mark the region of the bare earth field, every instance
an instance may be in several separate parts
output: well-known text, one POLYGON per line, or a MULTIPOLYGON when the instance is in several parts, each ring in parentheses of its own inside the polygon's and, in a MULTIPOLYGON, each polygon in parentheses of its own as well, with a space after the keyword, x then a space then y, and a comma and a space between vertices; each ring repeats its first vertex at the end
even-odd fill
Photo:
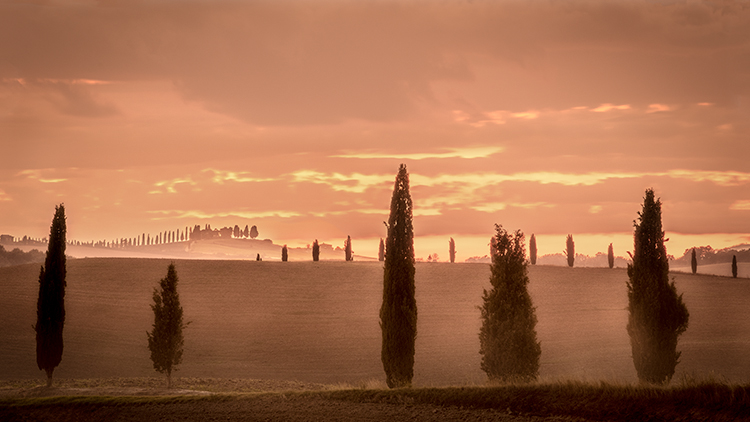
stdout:
MULTIPOLYGON (((192 322, 185 332, 184 362, 176 376, 176 390, 165 392, 151 366, 145 339, 154 317, 150 308, 152 291, 166 272, 169 260, 100 258, 69 260, 66 300, 65 350, 62 363, 55 372, 56 388, 42 389, 43 373, 36 368, 33 324, 35 320, 38 265, 0 268, 0 405, 2 420, 13 419, 13 408, 24 400, 53 400, 24 407, 24 420, 45 419, 45 415, 65 420, 63 409, 75 420, 84 411, 93 420, 141 420, 150 413, 162 420, 385 420, 574 420, 573 416, 518 416, 497 408, 466 409, 431 403, 371 402, 353 403, 310 394, 278 393, 299 391, 318 392, 344 388, 383 388, 378 315, 382 292, 382 264, 359 262, 280 262, 178 260, 176 266, 180 280, 179 289, 186 319, 192 322), (84 401, 75 407, 58 396, 165 396, 164 401, 104 405, 84 401), (11 407, 2 406, 3 396, 10 401, 11 407), (226 392, 245 394, 225 398, 226 392)), ((627 320, 626 273, 623 269, 577 268, 530 266, 530 291, 537 310, 538 337, 542 345, 541 382, 564 380, 628 384, 636 382, 625 325, 627 320)), ((483 288, 489 288, 489 265, 481 264, 422 263, 417 265, 417 297, 419 320, 414 383, 416 387, 485 385, 485 377, 479 366, 479 311, 483 288)), ((682 354, 675 381, 706 378, 744 384, 750 377, 750 362, 745 355, 750 346, 750 281, 704 275, 673 274, 691 314, 690 325, 678 344, 682 354)))

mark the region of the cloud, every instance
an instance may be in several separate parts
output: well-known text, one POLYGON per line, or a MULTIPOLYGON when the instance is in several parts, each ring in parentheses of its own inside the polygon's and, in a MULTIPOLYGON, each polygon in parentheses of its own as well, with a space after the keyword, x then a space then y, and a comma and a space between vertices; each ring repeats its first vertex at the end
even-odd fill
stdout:
POLYGON ((273 178, 262 178, 249 176, 250 172, 238 172, 219 170, 209 168, 202 171, 208 173, 213 173, 212 182, 219 184, 223 184, 224 182, 231 181, 240 183, 257 182, 264 182, 277 180, 273 178))
POLYGON ((13 200, 4 190, 0 189, 0 201, 11 201, 13 200))
POLYGON ((730 205, 729 209, 732 210, 750 211, 750 200, 737 200, 731 205, 730 205))
POLYGON ((54 171, 54 169, 28 169, 17 173, 17 176, 26 176, 27 178, 36 180, 42 183, 57 183, 64 182, 68 180, 67 178, 54 178, 44 177, 42 173, 49 173, 54 171))
POLYGON ((247 219, 255 219, 275 217, 288 218, 299 216, 302 214, 291 211, 263 211, 259 212, 241 211, 230 211, 210 213, 198 210, 158 210, 147 212, 151 214, 157 214, 161 217, 153 217, 152 220, 184 219, 189 218, 199 219, 203 220, 207 219, 229 217, 235 217, 247 219))
POLYGON ((492 147, 456 148, 448 148, 449 152, 441 153, 415 153, 399 154, 377 153, 366 153, 366 152, 335 155, 330 156, 336 158, 349 158, 372 159, 399 159, 414 160, 435 159, 458 158, 466 159, 485 158, 501 152, 505 149, 501 147, 494 146, 492 147))
POLYGON ((614 105, 609 103, 605 103, 597 107, 590 110, 590 111, 595 112, 606 112, 614 110, 630 110, 631 106, 627 104, 619 105, 614 105))
POLYGON ((346 175, 339 173, 326 173, 310 170, 300 170, 291 174, 293 182, 298 183, 306 182, 310 183, 327 185, 335 191, 340 191, 356 193, 362 193, 371 187, 385 184, 386 182, 390 182, 394 179, 394 175, 368 175, 357 173, 346 175))

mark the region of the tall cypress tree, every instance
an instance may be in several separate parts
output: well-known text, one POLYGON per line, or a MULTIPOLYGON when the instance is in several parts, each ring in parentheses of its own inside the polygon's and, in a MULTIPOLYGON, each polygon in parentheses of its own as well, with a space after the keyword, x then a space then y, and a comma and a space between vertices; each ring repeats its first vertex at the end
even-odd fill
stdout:
POLYGON ((530 261, 532 265, 535 265, 537 260, 537 248, 536 239, 534 234, 532 234, 529 243, 529 249, 530 261))
POLYGON ((288 250, 287 245, 283 245, 281 252, 281 258, 282 262, 287 262, 288 260, 288 250))
POLYGON ((313 261, 319 261, 320 249, 319 244, 317 239, 314 240, 312 247, 312 257, 313 261))
POLYGON ((614 258, 613 245, 611 242, 608 247, 608 265, 610 269, 612 269, 614 265, 614 258))
POLYGON ((661 384, 669 382, 679 361, 680 353, 676 349, 678 337, 687 329, 689 317, 688 311, 682 300, 682 295, 678 295, 674 283, 669 282, 669 268, 661 220, 661 202, 654 199, 653 189, 647 189, 643 209, 639 214, 639 221, 634 223, 635 228, 632 261, 627 270, 629 281, 627 285, 629 302, 628 306, 629 314, 627 329, 630 339, 633 360, 639 379, 643 382, 661 384))
POLYGON ((167 387, 171 389, 171 374, 182 361, 184 339, 182 332, 186 326, 183 322, 183 310, 180 304, 179 295, 177 291, 178 279, 173 261, 168 268, 167 276, 160 281, 160 291, 154 288, 153 295, 154 304, 150 306, 154 313, 154 324, 151 332, 147 332, 148 344, 154 369, 158 372, 167 374, 167 387))
POLYGON ((527 265, 523 243, 524 235, 519 229, 511 235, 501 225, 496 225, 495 252, 492 258, 490 283, 493 289, 483 292, 483 305, 479 308, 481 312, 482 324, 479 335, 480 341, 481 367, 491 380, 510 381, 532 381, 538 376, 541 347, 537 340, 535 327, 537 322, 533 305, 527 287, 529 282, 527 265))
POLYGON ((415 297, 415 266, 412 215, 412 201, 409 190, 409 176, 405 165, 401 164, 395 180, 387 229, 384 270, 383 300, 380 312, 380 322, 382 333, 381 359, 386 375, 386 382, 389 388, 410 386, 413 376, 415 345, 417 326, 417 309, 415 297))
POLYGON ((567 262, 569 267, 573 267, 575 259, 575 246, 572 235, 568 233, 566 240, 566 247, 565 254, 567 258, 567 262))
POLYGON ((347 235, 347 239, 345 241, 345 260, 348 261, 353 261, 352 248, 351 237, 347 235))
POLYGON ((64 205, 60 204, 56 209, 51 225, 48 247, 44 266, 40 269, 39 282, 39 292, 37 306, 37 321, 34 327, 36 334, 36 357, 38 368, 46 372, 48 388, 52 385, 53 371, 61 361, 63 350, 63 328, 65 320, 64 300, 66 283, 66 221, 64 205))
POLYGON ((385 260, 385 247, 383 239, 381 238, 380 240, 378 254, 378 259, 381 263, 382 262, 385 260))
POLYGON ((732 276, 733 278, 737 278, 738 274, 738 269, 736 255, 733 255, 732 263, 731 266, 732 276))
POLYGON ((454 239, 451 237, 449 241, 449 258, 451 263, 455 263, 455 253, 456 255, 455 243, 454 239))
POLYGON ((692 274, 696 274, 697 270, 697 261, 696 252, 695 248, 692 249, 691 258, 691 266, 692 274))

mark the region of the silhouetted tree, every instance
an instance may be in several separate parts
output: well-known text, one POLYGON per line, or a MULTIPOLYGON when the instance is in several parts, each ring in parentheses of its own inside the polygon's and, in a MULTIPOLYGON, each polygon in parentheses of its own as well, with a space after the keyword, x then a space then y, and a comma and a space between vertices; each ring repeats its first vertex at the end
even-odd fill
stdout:
POLYGON ((257 238, 259 234, 258 231, 257 227, 254 225, 253 225, 250 230, 250 231, 249 235, 251 239, 253 239, 257 238))
POLYGON ((629 281, 627 285, 629 302, 628 306, 629 314, 627 329, 630 339, 633 360, 639 378, 642 382, 655 383, 668 383, 675 371, 680 355, 676 350, 678 336, 687 329, 689 317, 688 311, 682 300, 682 295, 677 295, 674 283, 669 282, 669 267, 661 221, 661 202, 654 199, 653 189, 647 189, 642 211, 639 215, 638 222, 634 222, 634 252, 627 270, 629 281))
POLYGON ((256 261, 262 261, 262 259, 259 253, 256 256, 256 261))
POLYGON ((533 305, 527 287, 529 280, 523 240, 525 235, 519 230, 510 234, 500 225, 495 224, 496 234, 495 238, 496 252, 492 258, 490 282, 493 289, 483 292, 483 303, 480 308, 482 323, 479 335, 480 339, 481 368, 491 380, 510 381, 532 381, 538 376, 541 347, 537 340, 535 327, 537 322, 533 305))
POLYGON ((249 229, 247 224, 242 232, 242 236, 245 238, 249 237, 249 229))
POLYGON ((284 262, 288 261, 288 250, 287 245, 285 245, 282 247, 281 254, 281 258, 282 262, 284 262))
POLYGON ((449 259, 451 263, 455 263, 455 253, 456 255, 455 243, 454 239, 451 237, 449 241, 449 259))
POLYGON ((535 265, 537 260, 537 248, 536 239, 534 234, 532 234, 529 243, 529 247, 530 261, 532 265, 535 265))
POLYGON ((49 241, 44 266, 40 268, 39 283, 39 290, 37 306, 37 321, 34 327, 36 334, 36 357, 38 368, 45 371, 47 376, 47 388, 52 385, 53 371, 61 361, 63 350, 63 328, 66 316, 65 312, 64 301, 66 282, 66 221, 64 204, 55 207, 55 213, 51 225, 49 241))
POLYGON ((351 238, 352 237, 348 236, 344 243, 345 255, 345 260, 348 261, 353 261, 351 238))
POLYGON ((381 238, 380 240, 378 254, 378 261, 383 262, 385 259, 385 247, 383 239, 381 238))
POLYGON ((697 270, 697 261, 696 252, 695 248, 692 249, 691 262, 691 266, 692 274, 696 274, 697 270))
POLYGON ((566 240, 566 249, 564 252, 567 258, 567 262, 569 267, 573 267, 575 259, 575 246, 572 235, 568 233, 566 240))
POLYGON ((314 240, 312 247, 312 257, 313 261, 319 261, 320 249, 319 244, 317 239, 314 240))
POLYGON ((614 258, 613 245, 611 242, 608 247, 608 265, 611 270, 614 266, 614 258))
POLYGON ((738 274, 738 270, 737 261, 736 255, 733 255, 732 263, 731 268, 732 272, 732 276, 733 278, 737 278, 738 274))
POLYGON ((239 238, 241 235, 241 231, 238 225, 235 225, 233 231, 233 235, 235 238, 239 238))
POLYGON ((405 165, 401 164, 395 180, 388 223, 385 250, 383 301, 380 311, 380 322, 382 334, 381 360, 386 374, 386 382, 389 388, 410 386, 413 375, 415 344, 417 329, 417 309, 415 297, 415 266, 412 217, 412 201, 409 191, 409 176, 405 165))
POLYGON ((174 263, 171 263, 168 268, 167 276, 160 281, 160 291, 154 288, 153 299, 154 303, 151 307, 154 313, 154 321, 152 331, 147 333, 148 344, 154 369, 158 372, 167 374, 167 387, 171 389, 171 374, 182 361, 183 349, 183 337, 182 330, 187 326, 183 322, 183 310, 180 304, 179 295, 177 291, 178 278, 176 272, 174 263))

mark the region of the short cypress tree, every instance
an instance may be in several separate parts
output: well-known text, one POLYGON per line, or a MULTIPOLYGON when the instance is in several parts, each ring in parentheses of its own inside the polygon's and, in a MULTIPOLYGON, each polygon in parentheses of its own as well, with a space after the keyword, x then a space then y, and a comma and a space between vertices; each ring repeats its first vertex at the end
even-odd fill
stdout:
POLYGON ((282 262, 287 262, 288 260, 288 250, 287 245, 283 245, 281 252, 281 258, 282 262))
POLYGON ((611 270, 614 266, 614 258, 613 245, 611 242, 608 247, 608 265, 611 270))
POLYGON ((388 223, 385 253, 383 299, 380 314, 380 321, 382 336, 381 360, 386 374, 386 382, 389 388, 410 386, 413 376, 415 345, 417 330, 417 309, 415 297, 415 267, 412 216, 412 202, 409 190, 409 177, 406 166, 402 164, 396 177, 392 198, 388 223))
POLYGON ((696 252, 695 248, 692 249, 691 258, 691 266, 692 274, 696 274, 697 270, 697 261, 696 252))
POLYGON ((629 314, 627 329, 630 339, 633 360, 639 379, 643 382, 659 384, 668 383, 673 375, 681 353, 676 350, 678 337, 687 329, 689 317, 688 311, 682 300, 682 295, 678 296, 674 283, 669 282, 669 267, 661 221, 661 202, 654 199, 653 189, 647 189, 643 209, 639 214, 639 221, 635 223, 633 262, 627 268, 629 280, 627 284, 629 302, 628 306, 629 314))
POLYGON ((454 239, 451 237, 449 241, 449 254, 450 262, 453 263, 455 262, 455 253, 456 255, 455 243, 454 239))
POLYGON ((738 269, 736 255, 733 255, 732 263, 731 268, 732 272, 732 276, 733 278, 737 278, 738 274, 738 269))
POLYGON ((527 287, 529 280, 523 240, 525 235, 519 230, 511 234, 497 224, 495 238, 496 252, 492 258, 490 282, 493 289, 483 292, 483 305, 479 308, 481 312, 482 324, 479 335, 480 341, 481 367, 491 380, 508 381, 532 381, 538 376, 541 347, 537 340, 535 328, 537 321, 534 308, 527 287))
POLYGON ((45 371, 47 376, 47 388, 52 385, 53 371, 61 361, 63 350, 63 328, 65 320, 65 313, 64 300, 66 284, 66 221, 64 205, 60 204, 55 210, 55 214, 52 221, 45 263, 41 268, 39 278, 39 292, 37 306, 37 321, 34 327, 36 334, 36 357, 38 368, 45 371))
POLYGON ((567 262, 569 267, 573 267, 575 259, 575 246, 572 235, 568 233, 566 240, 566 249, 564 252, 567 258, 567 262))
POLYGON ((378 254, 378 260, 381 262, 383 262, 385 258, 385 248, 383 239, 381 238, 380 240, 378 254))
POLYGON ((154 313, 154 324, 151 332, 147 332, 148 344, 154 369, 158 372, 167 374, 167 387, 171 389, 171 374, 182 361, 183 349, 183 329, 187 326, 183 322, 183 310, 180 304, 179 295, 177 291, 178 278, 176 272, 174 263, 171 263, 168 268, 167 276, 160 281, 160 291, 154 288, 153 295, 154 304, 150 306, 154 313))
POLYGON ((537 260, 537 248, 536 239, 534 234, 532 234, 529 243, 529 249, 530 261, 532 265, 535 265, 537 260))
POLYGON ((352 248, 351 237, 347 235, 347 239, 345 241, 345 260, 348 261, 353 261, 352 248))
POLYGON ((317 239, 314 240, 312 247, 312 257, 313 261, 319 261, 320 249, 319 244, 317 239))

